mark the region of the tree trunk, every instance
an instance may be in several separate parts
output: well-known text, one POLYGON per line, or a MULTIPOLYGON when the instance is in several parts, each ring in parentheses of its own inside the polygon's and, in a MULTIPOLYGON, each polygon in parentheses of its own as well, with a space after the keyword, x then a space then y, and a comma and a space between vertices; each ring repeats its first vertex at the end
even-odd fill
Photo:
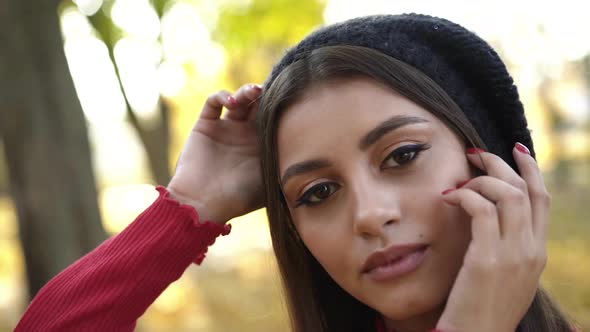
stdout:
POLYGON ((0 134, 3 140, 11 192, 17 210, 20 237, 25 259, 29 294, 32 298, 48 280, 84 254, 91 250, 106 238, 101 222, 85 121, 66 62, 57 11, 58 2, 45 0, 1 0, 0 5, 0 37, 2 47, 0 51, 0 134))
MULTIPOLYGON (((141 120, 136 116, 129 103, 126 101, 127 109, 127 117, 136 131, 145 150, 152 176, 156 184, 165 185, 169 183, 171 176, 169 166, 169 109, 167 104, 161 97, 158 101, 158 111, 159 119, 156 124, 148 125, 142 124, 141 120)), ((125 90, 121 85, 123 92, 125 90)), ((126 94, 125 99, 127 100, 126 94)))

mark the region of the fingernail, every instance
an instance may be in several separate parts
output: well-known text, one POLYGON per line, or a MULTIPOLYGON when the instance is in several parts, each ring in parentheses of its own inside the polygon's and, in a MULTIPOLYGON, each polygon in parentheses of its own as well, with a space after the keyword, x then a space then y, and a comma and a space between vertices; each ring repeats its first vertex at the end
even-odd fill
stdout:
POLYGON ((457 184, 456 188, 460 188, 467 184, 467 183, 471 181, 471 179, 467 179, 469 180, 462 181, 457 184))
POLYGON ((250 85, 252 86, 250 87, 258 92, 262 91, 262 87, 256 84, 252 84, 254 85, 250 85))
POLYGON ((442 190, 442 195, 446 195, 455 190, 456 189, 450 188, 452 189, 447 189, 443 191, 442 190))
POLYGON ((238 104, 236 99, 232 96, 228 96, 227 99, 230 104, 234 105, 234 106, 238 104))
POLYGON ((471 147, 466 150, 467 154, 477 154, 481 153, 486 152, 485 150, 478 148, 471 147))
POLYGON ((515 145, 516 148, 519 152, 530 155, 530 150, 524 145, 518 142, 515 145))

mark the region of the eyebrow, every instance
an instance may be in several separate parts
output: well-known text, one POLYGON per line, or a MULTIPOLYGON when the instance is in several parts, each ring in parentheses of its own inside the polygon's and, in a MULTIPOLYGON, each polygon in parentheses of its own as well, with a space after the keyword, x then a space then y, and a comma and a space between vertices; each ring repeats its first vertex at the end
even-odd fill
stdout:
MULTIPOLYGON (((418 117, 412 116, 397 115, 386 120, 370 131, 361 139, 358 147, 363 152, 385 135, 400 128, 408 125, 429 122, 426 119, 418 117)), ((283 186, 292 177, 331 166, 333 164, 326 159, 315 159, 296 163, 287 168, 281 178, 281 182, 283 186)))
POLYGON ((426 119, 418 117, 412 116, 396 115, 383 122, 369 132, 363 137, 359 143, 359 150, 364 151, 380 139, 385 135, 393 131, 405 126, 413 124, 424 123, 429 122, 426 119))
POLYGON ((303 161, 305 162, 296 163, 287 168, 281 179, 282 186, 291 178, 295 176, 331 166, 332 164, 331 162, 325 159, 312 159, 314 160, 303 161))

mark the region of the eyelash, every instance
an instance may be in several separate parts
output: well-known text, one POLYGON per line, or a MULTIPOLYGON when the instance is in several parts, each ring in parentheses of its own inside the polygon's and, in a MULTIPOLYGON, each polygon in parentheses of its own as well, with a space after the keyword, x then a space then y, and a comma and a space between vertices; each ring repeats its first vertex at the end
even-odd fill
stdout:
MULTIPOLYGON (((338 184, 331 182, 323 182, 315 185, 304 193, 296 202, 295 208, 296 208, 302 205, 313 206, 320 204, 331 195, 340 187, 338 184), (318 189, 328 186, 329 194, 326 198, 316 202, 311 202, 310 197, 314 195, 318 189), (339 187, 334 189, 335 186, 339 187)), ((396 166, 381 167, 382 170, 406 166, 417 158, 421 152, 430 148, 430 146, 426 144, 409 144, 400 147, 391 152, 385 159, 382 164, 382 165, 392 157, 400 157, 407 153, 411 154, 411 158, 396 166)))
POLYGON ((381 169, 384 169, 398 167, 402 167, 415 160, 419 156, 421 152, 430 148, 430 146, 424 143, 419 144, 410 144, 402 146, 396 149, 389 154, 383 162, 382 165, 392 157, 398 157, 403 155, 407 153, 413 154, 410 159, 397 166, 384 167, 382 166, 381 169))

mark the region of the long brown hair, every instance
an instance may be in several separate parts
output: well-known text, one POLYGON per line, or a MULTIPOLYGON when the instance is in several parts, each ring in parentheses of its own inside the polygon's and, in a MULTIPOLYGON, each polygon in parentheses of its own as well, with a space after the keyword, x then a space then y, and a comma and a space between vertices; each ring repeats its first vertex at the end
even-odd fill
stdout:
MULTIPOLYGON (((407 64, 370 48, 351 46, 326 46, 312 51, 284 69, 271 84, 266 86, 262 97, 257 121, 261 144, 261 167, 272 242, 284 288, 293 332, 310 332, 375 331, 376 311, 357 300, 336 284, 302 242, 292 221, 280 186, 278 168, 277 125, 283 111, 298 101, 305 92, 316 84, 359 77, 367 77, 387 86, 429 111, 443 122, 470 146, 486 148, 481 139, 462 111, 440 86, 423 73, 407 64)), ((541 332, 570 331, 570 326, 565 317, 545 292, 539 287, 532 304, 519 325, 518 332, 541 332)))

